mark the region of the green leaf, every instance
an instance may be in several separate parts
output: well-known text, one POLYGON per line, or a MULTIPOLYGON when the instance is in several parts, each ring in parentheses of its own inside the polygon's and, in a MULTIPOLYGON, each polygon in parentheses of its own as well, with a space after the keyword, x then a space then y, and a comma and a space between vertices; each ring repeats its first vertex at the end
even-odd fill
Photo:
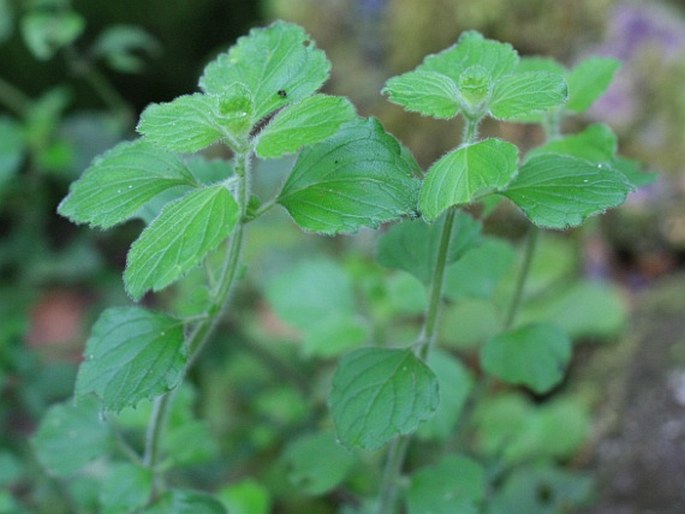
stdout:
POLYGON ((25 147, 25 139, 20 125, 10 118, 3 116, 0 119, 0 191, 19 170, 24 157, 25 147))
POLYGON ((351 470, 355 462, 355 456, 337 443, 332 433, 324 432, 301 437, 289 444, 283 457, 287 467, 289 479, 298 490, 310 495, 320 495, 330 491, 341 484, 351 470))
POLYGON ((382 91, 390 101, 403 107, 410 112, 416 112, 437 118, 453 118, 458 112, 460 107, 459 96, 459 91, 453 80, 440 73, 424 70, 416 70, 389 79, 382 91))
POLYGON ((479 66, 485 70, 493 81, 514 70, 519 60, 518 54, 510 44, 484 38, 481 34, 475 31, 469 31, 463 33, 455 45, 439 53, 427 56, 422 64, 418 69, 438 72, 452 79, 455 83, 459 83, 460 76, 468 67, 479 66))
POLYGON ((372 118, 356 120, 346 124, 332 137, 302 151, 277 201, 285 207, 299 226, 306 230, 326 234, 351 233, 364 226, 376 227, 381 223, 393 220, 414 212, 419 183, 415 176, 419 171, 418 164, 407 150, 392 136, 385 132, 378 121, 372 118))
POLYGON ((121 143, 100 157, 96 158, 80 179, 72 184, 68 195, 60 204, 58 208, 59 213, 77 223, 86 223, 103 228, 107 228, 131 218, 149 201, 160 193, 178 186, 191 187, 196 183, 188 169, 177 156, 158 148, 143 140, 121 143))
POLYGON ((575 284, 560 294, 539 303, 528 305, 521 314, 520 320, 528 319, 549 320, 565 330, 572 339, 587 338, 607 338, 619 336, 628 319, 628 308, 620 291, 605 283, 586 281, 582 281, 575 284))
POLYGON ((524 73, 515 73, 504 76, 495 84, 492 97, 489 104, 489 110, 496 119, 512 120, 560 105, 566 100, 567 94, 566 83, 561 75, 545 72, 528 72, 524 73))
POLYGON ((151 507, 144 510, 142 514, 228 514, 222 503, 209 494, 197 491, 174 489, 162 495, 151 507))
POLYGON ((578 113, 584 112, 600 97, 601 97, 609 86, 616 72, 620 69, 621 65, 620 61, 612 58, 600 57, 594 57, 585 60, 578 64, 569 74, 567 78, 568 85, 569 97, 566 107, 569 110, 578 113))
POLYGON ((409 350, 373 348, 362 348, 343 357, 334 375, 329 403, 339 439, 344 446, 355 446, 373 450, 379 448, 396 436, 410 433, 416 430, 421 422, 431 418, 439 403, 437 378, 429 368, 409 350))
POLYGON ((485 469, 477 462, 466 457, 451 455, 447 455, 436 465, 422 468, 413 474, 407 496, 408 514, 476 514, 480 511, 476 505, 484 499, 486 488, 486 476, 485 469))
POLYGON ((120 72, 129 73, 134 73, 142 71, 145 62, 139 55, 153 56, 161 53, 161 44, 147 32, 139 27, 130 25, 111 25, 100 34, 91 49, 93 55, 103 58, 110 68, 120 72))
POLYGON ((509 475, 494 495, 490 503, 486 514, 557 514, 565 512, 574 512, 591 504, 593 494, 593 478, 582 474, 569 472, 548 463, 544 463, 534 467, 527 466, 518 468, 509 475))
POLYGON ((0 45, 11 37, 14 29, 15 15, 13 6, 11 0, 0 0, 0 45))
POLYGON ((269 490, 262 484, 252 479, 246 479, 230 485, 220 490, 217 494, 218 499, 221 501, 230 514, 270 514, 271 510, 271 500, 269 490))
POLYGON ((21 22, 21 28, 25 43, 33 55, 39 60, 48 60, 59 50, 75 41, 81 34, 85 28, 85 19, 76 13, 67 11, 65 12, 32 12, 24 16, 21 22))
POLYGON ((298 151, 301 147, 319 142, 334 134, 342 124, 354 118, 356 113, 354 107, 347 98, 323 95, 314 95, 288 107, 276 115, 273 119, 259 134, 256 146, 256 153, 263 158, 275 158, 298 151))
POLYGON ((454 433, 455 426, 473 386, 473 380, 469 372, 459 359, 439 350, 434 350, 428 358, 428 364, 437 376, 441 396, 439 405, 434 416, 418 428, 417 434, 420 439, 429 439, 445 441, 454 433))
POLYGON ((514 249, 507 241, 488 237, 481 245, 470 250, 462 258, 447 269, 445 279, 445 294, 450 298, 455 299, 463 297, 480 298, 488 298, 492 296, 501 281, 512 269, 516 260, 516 254, 514 249))
POLYGON ((429 222, 435 220, 443 211, 452 206, 473 203, 483 196, 506 187, 517 173, 518 151, 516 145, 497 139, 488 139, 481 142, 461 147, 447 154, 431 166, 425 179, 420 194, 419 206, 423 216, 429 222))
POLYGON ((269 282, 266 289, 266 294, 270 304, 281 319, 303 332, 303 353, 308 356, 331 357, 360 345, 368 339, 370 329, 367 322, 357 312, 354 288, 350 277, 340 265, 332 260, 317 259, 306 261, 269 282), (293 295, 293 291, 297 291, 298 295, 293 295))
POLYGON ((85 399, 76 405, 71 402, 67 402, 50 407, 32 438, 32 444, 39 462, 50 474, 61 477, 68 477, 81 469, 99 457, 106 455, 113 446, 113 439, 105 422, 101 419, 98 403, 95 399, 85 399))
POLYGON ((618 156, 613 162, 613 166, 623 174, 633 186, 635 188, 637 188, 651 184, 655 182, 659 179, 659 174, 652 172, 645 172, 642 163, 636 160, 618 156))
POLYGON ((551 324, 532 324, 502 333, 489 340, 481 349, 481 362, 484 370, 509 383, 526 385, 539 394, 548 391, 562 380, 571 355, 571 341, 561 329, 551 324))
POLYGON ((579 133, 552 140, 534 149, 525 156, 527 160, 535 156, 551 153, 567 155, 583 159, 595 164, 605 163, 610 164, 615 160, 618 144, 617 139, 611 128, 604 124, 592 124, 579 133))
MULTIPOLYGON (((499 313, 493 301, 479 298, 460 298, 456 304, 446 307, 441 318, 439 340, 443 346, 461 349, 472 349, 479 346, 488 339, 496 335, 502 323, 499 313)), ((447 296, 455 296, 453 293, 447 296)))
POLYGON ((137 300, 148 290, 158 291, 175 281, 200 263, 203 258, 231 234, 240 217, 239 208, 231 193, 222 185, 216 185, 193 191, 179 200, 167 205, 160 214, 141 234, 133 244, 128 254, 124 281, 128 293, 137 300))
MULTIPOLYGON (((429 225, 421 220, 409 220, 394 225, 386 232, 382 236, 379 241, 378 262, 386 267, 400 269, 412 274, 425 284, 429 283, 432 277, 434 265, 437 257, 444 220, 443 217, 435 223, 429 225)), ((481 243, 481 224, 466 213, 460 212, 456 215, 452 231, 446 264, 451 264, 463 256, 465 252, 481 243)))
POLYGON ((580 225, 587 217, 601 213, 624 202, 628 193, 632 188, 624 176, 609 166, 602 164, 596 165, 573 157, 551 154, 531 158, 521 168, 519 174, 503 194, 515 203, 535 225, 545 228, 562 229, 580 225))
POLYGON ((241 37, 229 51, 220 55, 206 67, 200 81, 200 86, 205 92, 213 94, 223 94, 232 89, 235 83, 243 83, 255 99, 255 116, 258 120, 291 102, 297 102, 316 92, 329 76, 330 65, 323 51, 317 49, 308 34, 300 26, 279 20, 268 27, 251 30, 248 36, 241 37))
POLYGON ((151 494, 153 478, 151 469, 126 463, 117 463, 109 472, 106 479, 101 481, 101 486, 99 497, 99 501, 103 514, 122 514, 134 512, 146 505, 151 494))
POLYGON ((333 260, 320 258, 305 260, 293 268, 288 269, 274 280, 270 280, 266 287, 266 295, 270 304, 282 320, 301 330, 306 330, 315 325, 323 318, 332 313, 345 314, 354 314, 356 310, 356 301, 352 280, 340 264, 333 260))
POLYGON ((143 112, 137 128, 138 132, 154 143, 169 150, 180 152, 196 152, 211 145, 224 138, 234 141, 252 125, 252 112, 251 100, 243 92, 237 91, 233 95, 222 98, 201 94, 185 95, 167 103, 149 105, 143 112))
POLYGON ((177 386, 183 376, 186 360, 183 325, 179 320, 137 307, 105 309, 93 328, 85 350, 85 359, 79 369, 76 386, 76 394, 79 399, 93 392, 101 399, 104 408, 117 412, 126 406, 136 407, 139 401, 162 395, 177 386))

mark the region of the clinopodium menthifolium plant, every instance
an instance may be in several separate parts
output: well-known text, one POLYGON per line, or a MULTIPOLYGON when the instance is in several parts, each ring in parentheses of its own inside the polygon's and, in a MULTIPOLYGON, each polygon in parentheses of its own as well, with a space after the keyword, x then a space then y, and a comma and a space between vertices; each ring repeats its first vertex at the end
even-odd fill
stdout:
MULTIPOLYGON (((422 327, 413 342, 375 341, 359 336, 336 365, 328 398, 329 413, 315 423, 316 432, 288 448, 293 495, 314 497, 338 490, 326 503, 300 503, 297 512, 450 513, 562 512, 585 494, 587 484, 552 463, 578 448, 557 433, 567 422, 559 410, 535 414, 537 437, 551 429, 552 449, 540 456, 521 433, 528 406, 511 394, 522 387, 542 396, 561 382, 571 355, 571 337, 552 321, 517 320, 539 229, 564 230, 620 204, 643 178, 635 164, 616 155, 616 139, 608 127, 597 123, 577 135, 561 136, 563 117, 584 111, 604 92, 619 64, 612 59, 590 58, 569 71, 551 60, 521 58, 511 46, 467 31, 454 46, 428 57, 414 70, 388 80, 382 94, 406 110, 441 119, 464 118, 463 141, 423 172, 409 151, 374 119, 359 118, 347 98, 317 93, 329 76, 330 62, 300 26, 279 22, 253 31, 207 65, 199 81, 201 91, 145 108, 138 125, 139 139, 121 143, 94 161, 59 206, 59 212, 75 222, 105 229, 137 217, 148 223, 130 249, 123 278, 126 291, 136 302, 181 280, 192 270, 206 270, 205 283, 196 285, 197 310, 184 318, 135 305, 105 309, 93 326, 78 373, 74 400, 50 408, 32 440, 39 462, 63 487, 82 512, 151 513, 267 513, 273 500, 262 475, 210 495, 173 480, 174 448, 207 436, 191 419, 183 438, 168 429, 177 403, 188 404, 183 382, 195 360, 217 330, 236 283, 243 275, 245 238, 252 222, 280 204, 303 230, 326 235, 346 234, 396 221, 379 239, 378 262, 415 276, 427 295, 422 327), (532 223, 518 276, 502 302, 498 325, 476 351, 478 380, 452 349, 440 348, 441 309, 452 300, 445 287, 459 278, 495 283, 512 251, 503 241, 482 234, 483 221, 503 199, 513 203, 532 223), (515 145, 498 138, 480 139, 479 124, 486 118, 544 125, 549 140, 523 155, 515 145), (293 166, 275 198, 259 199, 252 191, 255 158, 272 159, 296 153, 293 166), (232 161, 209 161, 196 153, 218 143, 230 149, 232 161), (130 420, 140 413, 150 413, 141 438, 130 420), (491 396, 493 384, 511 384, 509 395, 491 396), (500 410, 479 408, 487 401, 501 403, 500 410), (478 433, 486 417, 499 420, 478 433), (522 465, 528 466, 526 475, 511 474, 522 465), (97 484, 90 496, 84 483, 97 484), (174 446, 164 440, 176 434, 174 446)), ((281 292, 280 306, 303 325, 315 326, 333 345, 350 327, 334 316, 313 320, 297 308, 301 292, 297 287, 281 292)))

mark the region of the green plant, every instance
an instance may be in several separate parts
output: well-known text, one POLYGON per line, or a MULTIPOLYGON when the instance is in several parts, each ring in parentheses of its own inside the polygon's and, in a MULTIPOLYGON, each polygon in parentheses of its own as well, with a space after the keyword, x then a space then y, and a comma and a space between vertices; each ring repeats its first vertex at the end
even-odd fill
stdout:
MULTIPOLYGON (((60 205, 59 212, 74 221, 106 229, 137 216, 149 221, 129 251, 123 285, 135 301, 178 282, 180 290, 192 291, 192 300, 168 314, 135 305, 106 309, 95 323, 77 377, 75 401, 52 407, 32 440, 40 463, 56 477, 73 481, 66 494, 85 511, 126 512, 268 512, 269 494, 260 482, 245 481, 211 495, 188 489, 173 473, 202 455, 215 453, 204 426, 192 414, 192 393, 182 382, 219 325, 243 269, 244 239, 252 223, 280 204, 303 230, 326 235, 344 234, 409 217, 386 232, 380 241, 379 262, 413 274, 427 290, 423 325, 415 342, 402 346, 382 335, 400 312, 422 311, 422 299, 414 284, 394 275, 396 296, 378 291, 390 286, 384 273, 365 261, 350 261, 348 271, 321 257, 266 285, 266 296, 280 316, 303 334, 307 356, 324 359, 345 353, 334 372, 328 404, 339 446, 324 416, 308 415, 296 389, 277 387, 257 405, 299 432, 272 473, 286 473, 305 497, 335 491, 356 469, 361 478, 344 490, 342 512, 396 513, 400 496, 408 512, 510 512, 536 501, 542 483, 560 506, 586 494, 587 482, 553 467, 553 460, 530 460, 530 456, 565 457, 577 447, 584 425, 559 442, 549 431, 573 423, 578 411, 562 401, 537 410, 517 394, 487 395, 494 380, 527 387, 541 395, 560 383, 571 354, 571 340, 562 328, 547 322, 516 323, 537 239, 533 232, 501 323, 480 350, 480 364, 487 377, 474 389, 471 373, 454 355, 438 347, 441 311, 445 298, 471 288, 491 295, 516 256, 508 243, 482 234, 483 220, 507 197, 539 228, 566 229, 623 202, 633 183, 616 168, 624 168, 607 128, 600 128, 608 144, 597 148, 593 134, 556 138, 520 159, 517 146, 497 138, 478 140, 478 126, 486 116, 509 121, 544 122, 553 135, 566 110, 583 111, 606 87, 594 74, 610 77, 616 64, 605 59, 577 68, 565 79, 565 71, 547 61, 521 60, 512 46, 485 39, 476 32, 466 32, 455 46, 427 58, 416 70, 388 80, 384 93, 408 110, 440 118, 464 117, 464 141, 423 173, 410 153, 375 120, 358 118, 348 99, 316 93, 329 75, 329 61, 299 26, 281 22, 252 32, 206 66, 200 81, 201 92, 147 107, 138 123, 139 139, 122 143, 95 160, 60 205), (252 193, 254 156, 269 159, 298 154, 280 191, 266 202, 252 193), (404 488, 401 476, 413 434, 451 449, 448 455, 434 449, 404 488), (187 156, 219 143, 232 152, 231 162, 187 156), (370 320, 358 311, 355 288, 380 320, 370 320), (482 461, 466 456, 473 425, 478 431, 476 446, 482 461), (389 443, 383 474, 378 476, 379 453, 361 453, 353 448, 377 451, 389 443), (518 424, 514 435, 501 427, 502 418, 518 424), (381 346, 359 348, 373 335, 381 346), (484 203, 479 220, 468 209, 484 203), (497 486, 498 495, 486 495, 486 488, 497 486), (99 476, 106 478, 95 495, 99 476)), ((289 376, 305 394, 321 395, 284 360, 259 353, 272 367, 289 376)), ((253 429, 250 441, 267 446, 277 434, 253 429)), ((331 512, 326 506, 294 502, 293 511, 331 512)), ((236 382, 241 362, 230 368, 236 382)), ((546 503, 549 513, 564 508, 546 503)))

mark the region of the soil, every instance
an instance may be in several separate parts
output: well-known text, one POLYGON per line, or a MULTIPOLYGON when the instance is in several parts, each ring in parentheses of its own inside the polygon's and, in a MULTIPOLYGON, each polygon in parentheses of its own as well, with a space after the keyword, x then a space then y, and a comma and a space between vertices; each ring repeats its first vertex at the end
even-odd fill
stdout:
POLYGON ((591 466, 599 482, 597 504, 583 514, 685 514, 685 274, 666 279, 638 297, 630 331, 623 356, 619 348, 614 355, 620 364, 617 370, 614 359, 613 373, 608 373, 609 367, 600 366, 605 376, 603 408, 604 430, 596 444, 591 466))

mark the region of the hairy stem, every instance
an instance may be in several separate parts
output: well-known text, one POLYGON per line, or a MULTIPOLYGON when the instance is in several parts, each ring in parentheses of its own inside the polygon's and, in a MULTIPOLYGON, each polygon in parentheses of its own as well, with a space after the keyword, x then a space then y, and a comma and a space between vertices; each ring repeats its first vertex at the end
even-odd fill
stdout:
POLYGON ((528 232, 526 244, 524 251, 524 257, 521 270, 518 275, 515 289, 504 321, 503 328, 506 331, 512 327, 521 304, 526 282, 528 278, 537 243, 539 231, 537 227, 531 225, 528 232))
MULTIPOLYGON (((437 337, 437 330, 444 285, 444 277, 456 212, 456 208, 451 207, 446 214, 441 233, 438 251, 429 288, 429 301, 422 328, 415 344, 416 351, 420 359, 427 360, 434 345, 437 337)), ((395 438, 388 450, 385 468, 378 496, 379 500, 376 514, 394 514, 396 511, 399 483, 408 447, 411 441, 411 435, 395 438)), ((466 119, 463 135, 463 144, 473 144, 477 139, 480 119, 466 119)))
MULTIPOLYGON (((228 244, 219 280, 213 292, 213 298, 204 318, 197 323, 187 338, 188 360, 186 367, 186 374, 211 337, 223 313, 240 267, 240 262, 244 237, 244 220, 250 195, 250 173, 251 155, 249 150, 236 155, 235 162, 235 167, 239 182, 237 197, 241 218, 228 244)), ((163 478, 157 469, 160 458, 159 447, 171 404, 174 391, 170 391, 156 400, 147 433, 144 462, 155 474, 155 485, 153 493, 153 499, 163 485, 163 478)))

